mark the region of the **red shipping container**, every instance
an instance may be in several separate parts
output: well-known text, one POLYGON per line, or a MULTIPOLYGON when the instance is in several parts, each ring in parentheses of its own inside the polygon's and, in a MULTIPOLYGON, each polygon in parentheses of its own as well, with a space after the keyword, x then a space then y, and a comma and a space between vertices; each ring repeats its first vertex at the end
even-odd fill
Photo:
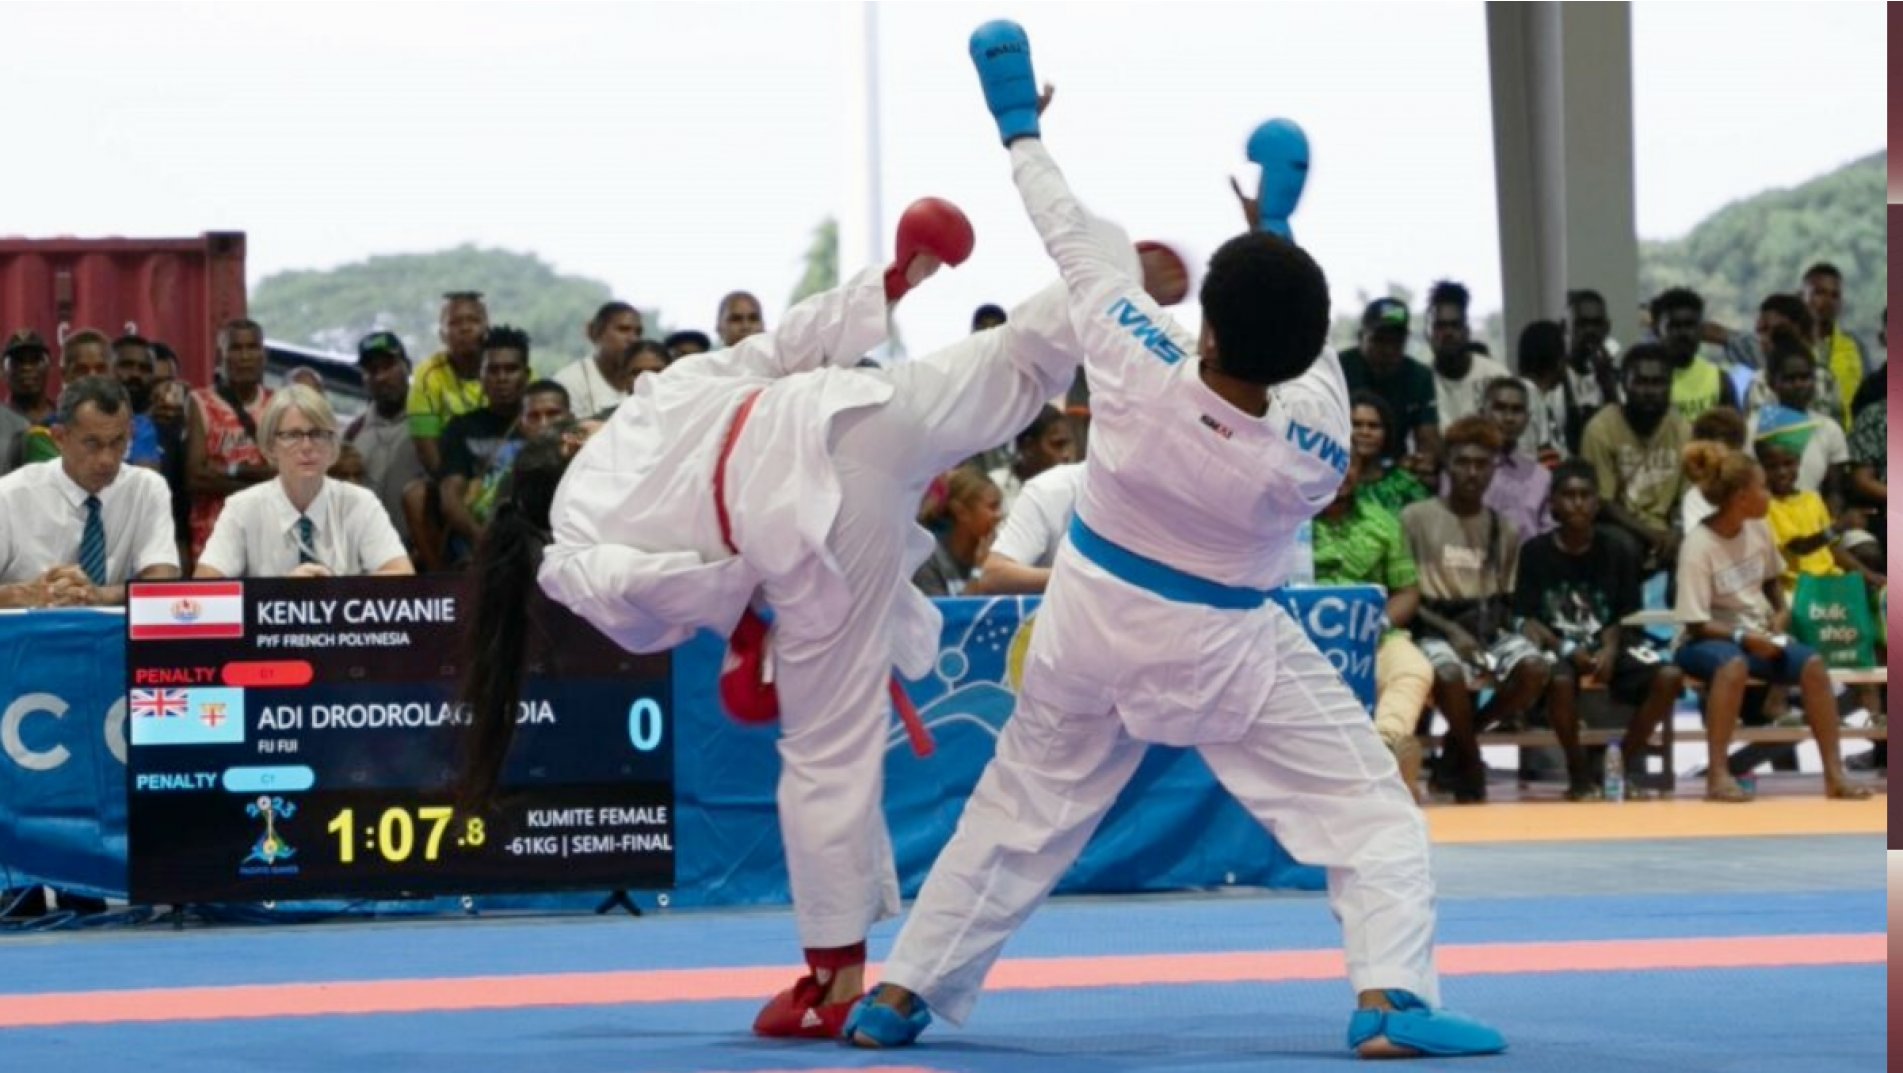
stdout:
POLYGON ((57 391, 59 342, 74 331, 92 327, 112 337, 133 333, 169 344, 180 357, 180 376, 195 387, 211 384, 217 326, 226 319, 246 315, 245 236, 242 232, 209 232, 195 238, 167 239, 0 238, 0 339, 23 327, 37 330, 54 350, 51 389, 57 391))

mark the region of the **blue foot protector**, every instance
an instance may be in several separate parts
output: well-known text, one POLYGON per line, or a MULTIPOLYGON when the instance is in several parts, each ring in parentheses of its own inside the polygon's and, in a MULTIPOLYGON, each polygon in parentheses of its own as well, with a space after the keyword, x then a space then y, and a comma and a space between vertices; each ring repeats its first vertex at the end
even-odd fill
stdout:
POLYGON ((973 32, 969 46, 970 54, 979 76, 987 107, 996 120, 1002 140, 1007 146, 1018 137, 1039 137, 1038 110, 1038 87, 1032 65, 1028 38, 1021 26, 1008 20, 996 20, 982 25, 973 32))
POLYGON ((1508 1045, 1500 1032, 1477 1021, 1443 1010, 1431 1009, 1411 992, 1390 989, 1386 994, 1395 1010, 1358 1009, 1352 1016, 1348 1032, 1348 1046, 1353 1049, 1380 1035, 1395 1045, 1412 1049, 1428 1056, 1443 1057, 1495 1054, 1504 1051, 1508 1045))
POLYGON ((933 1020, 932 1016, 924 1000, 916 995, 912 998, 912 1012, 902 1016, 897 1010, 876 1002, 886 985, 880 985, 867 994, 853 1009, 845 1022, 842 1034, 845 1041, 855 1046, 880 1049, 910 1046, 933 1020))

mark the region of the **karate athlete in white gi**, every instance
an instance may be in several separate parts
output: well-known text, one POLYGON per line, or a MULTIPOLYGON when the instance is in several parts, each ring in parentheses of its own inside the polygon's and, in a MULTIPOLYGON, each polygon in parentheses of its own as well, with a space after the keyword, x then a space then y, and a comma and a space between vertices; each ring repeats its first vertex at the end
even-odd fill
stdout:
MULTIPOLYGON (((486 563, 539 562, 541 589, 632 652, 672 649, 703 627, 727 637, 744 621, 756 636, 734 639, 721 695, 736 718, 780 718, 779 812, 798 929, 809 973, 763 1008, 753 1028, 762 1035, 835 1039, 863 987, 864 940, 871 924, 899 912, 898 883, 880 804, 893 672, 922 677, 936 656, 942 616, 908 581, 931 551, 931 537, 912 521, 925 486, 934 476, 979 450, 1008 440, 1074 379, 1078 350, 1061 281, 1011 311, 1010 324, 887 369, 851 367, 887 337, 889 305, 941 261, 958 264, 973 245, 969 223, 950 203, 928 201, 909 209, 898 230, 898 260, 791 308, 777 329, 638 379, 634 392, 568 465, 550 502, 537 454, 525 449, 515 473, 518 504, 492 522, 486 563), (756 600, 773 611, 770 686, 763 683, 760 619, 748 609, 756 600), (512 542, 532 538, 534 551, 511 556, 512 542)), ((465 692, 478 715, 471 796, 486 795, 506 751, 515 687, 474 682, 465 692)), ((519 627, 521 601, 490 590, 509 571, 478 563, 485 587, 475 635, 519 627)), ((472 668, 518 668, 520 644, 472 668)), ((1124 265, 1138 264, 1128 237, 1118 237, 1124 265)))
POLYGON ((1018 704, 949 844, 936 862, 882 971, 883 984, 856 1008, 845 1029, 852 1044, 906 1046, 938 1014, 962 1024, 1005 941, 1045 897, 1085 845, 1152 743, 1196 747, 1220 782, 1300 860, 1327 868, 1330 905, 1343 925, 1349 977, 1360 998, 1348 1041, 1362 1056, 1487 1053, 1505 1046, 1493 1030, 1439 1010, 1427 828, 1363 708, 1297 624, 1266 593, 1285 580, 1297 527, 1329 504, 1348 461, 1349 397, 1336 356, 1324 348, 1330 315, 1322 270, 1296 246, 1265 232, 1230 240, 1212 258, 1201 291, 1204 322, 1200 339, 1183 331, 1106 255, 1037 133, 1039 99, 1024 31, 1008 21, 980 27, 970 46, 1027 210, 1066 282, 1092 393, 1091 443, 1077 511, 1059 554, 1028 655, 1018 704))

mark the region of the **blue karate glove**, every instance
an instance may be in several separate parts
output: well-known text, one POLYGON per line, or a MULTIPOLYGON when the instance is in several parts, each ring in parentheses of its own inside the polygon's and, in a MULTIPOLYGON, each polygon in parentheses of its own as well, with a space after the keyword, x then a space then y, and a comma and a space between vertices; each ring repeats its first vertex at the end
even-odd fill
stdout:
POLYGON ((973 32, 969 47, 971 58, 977 70, 987 107, 997 122, 1002 141, 1006 146, 1019 137, 1039 137, 1038 110, 1038 85, 1033 71, 1028 38, 1021 26, 1008 20, 996 20, 982 25, 973 32))
POLYGON ((1294 242, 1289 221, 1303 194, 1309 171, 1309 147, 1305 132, 1292 120, 1278 118, 1262 123, 1251 135, 1247 144, 1247 158, 1262 167, 1258 194, 1259 230, 1270 232, 1290 242, 1294 242))

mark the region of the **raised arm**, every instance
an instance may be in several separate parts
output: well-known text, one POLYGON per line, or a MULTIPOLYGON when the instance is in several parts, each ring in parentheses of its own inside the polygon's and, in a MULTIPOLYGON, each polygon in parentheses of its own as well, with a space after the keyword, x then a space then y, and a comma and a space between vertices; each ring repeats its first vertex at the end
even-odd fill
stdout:
POLYGON ((731 347, 685 358, 669 369, 669 376, 730 376, 778 378, 828 365, 850 366, 887 339, 887 303, 884 295, 881 269, 864 269, 838 288, 812 295, 790 309, 775 329, 751 336, 731 347))
POLYGON ((1031 65, 1028 40, 1017 24, 1001 21, 986 24, 973 33, 970 50, 987 103, 1012 158, 1013 176, 1029 216, 1065 283, 1072 320, 1094 385, 1109 387, 1120 381, 1120 365, 1159 360, 1172 366, 1193 349, 1194 343, 1143 288, 1141 267, 1128 235, 1085 210, 1041 140, 1037 119, 1052 97, 1049 90, 1039 94, 1031 65))
POLYGON ((955 267, 968 259, 976 240, 965 214, 948 200, 927 197, 914 202, 902 214, 897 227, 895 260, 887 266, 862 270, 844 286, 809 297, 790 309, 776 330, 753 335, 730 349, 695 356, 679 364, 672 374, 782 377, 827 365, 850 367, 887 340, 889 311, 909 290, 947 264, 955 267))

